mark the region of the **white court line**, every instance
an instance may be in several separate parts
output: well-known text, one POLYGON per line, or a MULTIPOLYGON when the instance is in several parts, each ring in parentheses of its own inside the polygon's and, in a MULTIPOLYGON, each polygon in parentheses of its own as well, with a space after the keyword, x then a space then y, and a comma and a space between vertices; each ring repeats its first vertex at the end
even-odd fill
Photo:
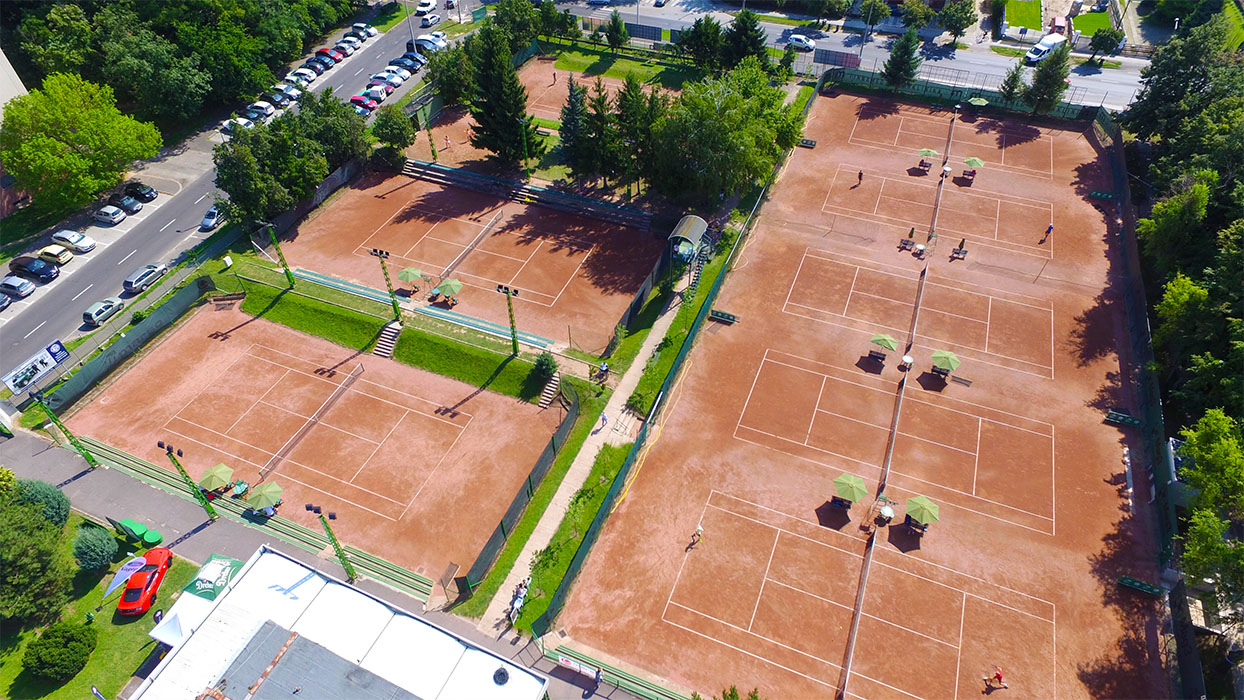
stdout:
POLYGON ((458 442, 466 431, 466 427, 463 427, 447 449, 442 454, 437 463, 429 473, 403 510, 400 517, 404 517, 408 510, 413 505, 420 495, 423 489, 432 479, 443 464, 448 455, 452 453, 458 442))
POLYGON ((569 285, 578 275, 583 266, 594 251, 594 246, 580 261, 571 275, 567 279, 550 305, 551 306, 556 305, 562 295, 568 287, 569 285))
POLYGON ((71 298, 71 301, 77 300, 80 297, 93 287, 93 283, 89 285, 76 295, 71 298))
POLYGON ((751 628, 754 623, 754 619, 763 596, 765 584, 768 580, 768 574, 781 535, 781 531, 776 529, 775 536, 771 551, 762 579, 762 583, 757 595, 757 599, 746 631, 751 632, 751 628))
MULTIPOLYGON (((986 323, 987 328, 991 319, 992 313, 992 296, 988 298, 987 315, 986 323)), ((985 351, 988 352, 989 334, 987 330, 986 334, 985 347, 985 351)), ((1051 343, 1052 341, 1052 328, 1051 330, 1051 343)))
POLYGON ((309 484, 286 473, 281 473, 281 479, 297 483, 309 489, 322 493, 331 498, 335 498, 356 508, 366 511, 390 521, 397 522, 398 519, 362 505, 347 498, 338 493, 326 491, 319 487, 309 484))
MULTIPOLYGON (((226 435, 257 405, 267 397, 284 378, 288 376, 291 370, 285 367, 284 373, 273 382, 271 386, 254 400, 225 431, 226 435)), ((239 361, 244 357, 250 357, 267 362, 262 358, 257 357, 248 353, 237 360, 239 361)), ((279 367, 281 366, 271 362, 267 363, 279 367)))
POLYGON ((353 484, 354 481, 368 464, 378 451, 380 447, 384 444, 410 412, 406 411, 399 419, 395 421, 386 434, 380 441, 378 441, 372 451, 356 471, 354 475, 350 478, 349 483, 353 484))
MULTIPOLYGON (((963 640, 963 631, 966 614, 966 593, 963 593, 963 597, 961 600, 961 615, 959 633, 959 645, 962 646, 963 640)), ((962 651, 960 650, 958 661, 956 665, 955 684, 955 698, 959 697, 958 693, 960 672, 962 665, 962 651)))
MULTIPOLYGON (((980 442, 983 424, 983 419, 978 416, 978 426, 977 443, 974 464, 972 486, 972 494, 976 495, 976 483, 978 474, 980 442)), ((1053 443, 1052 438, 1050 443, 1053 443)))
MULTIPOLYGON (((331 423, 324 422, 321 418, 314 427, 323 427, 358 439, 373 444, 380 444, 373 440, 344 429, 331 423)), ((312 416, 305 416, 275 404, 264 401, 260 401, 263 405, 271 407, 309 421, 312 416)))
POLYGON ((822 381, 817 396, 813 411, 809 423, 808 427, 805 433, 805 443, 810 437, 811 430, 815 422, 817 412, 821 410, 820 405, 827 379, 827 375, 822 375, 822 381))
POLYGON ((852 280, 843 310, 842 315, 845 317, 850 305, 851 298, 854 292, 854 287, 858 278, 859 267, 857 266, 854 274, 852 280))

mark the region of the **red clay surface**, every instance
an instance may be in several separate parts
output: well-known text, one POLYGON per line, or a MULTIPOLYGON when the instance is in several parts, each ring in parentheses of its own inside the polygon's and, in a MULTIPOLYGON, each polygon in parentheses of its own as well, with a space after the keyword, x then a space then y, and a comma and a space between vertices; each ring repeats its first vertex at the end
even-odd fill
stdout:
POLYGON ((884 331, 912 344, 913 369, 905 386, 886 495, 897 502, 895 525, 878 528, 847 695, 860 698, 979 698, 995 665, 1004 668, 1011 698, 1165 697, 1157 606, 1116 586, 1120 574, 1155 582, 1156 554, 1140 488, 1137 516, 1130 515, 1121 455, 1129 437, 1101 422, 1105 406, 1135 407, 1119 380, 1130 369, 1116 349, 1125 343, 1113 225, 1087 199, 1088 190, 1109 189, 1107 168, 1085 133, 968 118, 955 124, 951 164, 973 154, 987 161, 974 182, 948 181, 914 338, 908 335, 922 262, 896 246, 914 225, 918 243, 927 239, 936 177, 913 171, 919 147, 945 151, 950 115, 888 101, 844 95, 815 99, 806 135, 819 145, 795 151, 714 307, 741 317, 735 326, 712 325, 703 332, 653 445, 596 545, 554 630, 559 640, 683 689, 710 693, 733 683, 772 698, 832 698, 838 689, 875 500, 871 496, 845 513, 828 505, 838 474, 857 473, 876 494, 901 381, 896 352, 880 367, 867 359, 872 334, 884 331), (940 519, 921 540, 902 528, 905 500, 919 493, 940 504, 940 519), (952 349, 963 361, 949 384, 929 374, 932 349, 952 349), (967 238, 967 261, 947 261, 959 238, 967 238), (697 524, 704 528, 703 542, 687 547, 697 524), (1054 236, 1041 243, 1052 216, 1054 236))
POLYGON ((321 525, 301 505, 312 502, 340 515, 333 528, 343 541, 434 579, 452 562, 468 567, 490 535, 562 417, 558 413, 371 355, 364 355, 236 311, 204 308, 69 420, 73 430, 172 469, 155 442, 162 439, 184 450, 183 465, 196 480, 204 470, 220 461, 235 469, 235 477, 257 484, 260 471, 312 417, 360 362, 365 370, 267 478, 285 488, 280 515, 317 530, 321 525))
POLYGON ((406 177, 374 174, 361 178, 316 216, 299 224, 282 248, 290 264, 383 290, 386 286, 378 263, 368 252, 373 248, 388 250, 391 276, 406 267, 416 267, 434 280, 413 297, 416 304, 428 304, 428 293, 446 275, 464 282, 455 311, 508 327, 506 298, 495 291, 498 283, 521 290, 513 302, 519 329, 588 351, 603 351, 617 323, 662 250, 662 242, 641 231, 588 218, 406 177), (466 252, 478 238, 476 249, 466 252))

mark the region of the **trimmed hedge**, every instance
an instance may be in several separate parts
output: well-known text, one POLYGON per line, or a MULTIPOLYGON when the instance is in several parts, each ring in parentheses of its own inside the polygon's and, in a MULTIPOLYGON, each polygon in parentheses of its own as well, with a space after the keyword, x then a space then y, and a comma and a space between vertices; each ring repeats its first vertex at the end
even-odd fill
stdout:
POLYGON ((39 637, 31 642, 27 647, 23 661, 24 668, 35 676, 57 682, 66 681, 78 674, 85 666, 96 646, 98 635, 95 627, 69 622, 59 622, 52 625, 39 637))

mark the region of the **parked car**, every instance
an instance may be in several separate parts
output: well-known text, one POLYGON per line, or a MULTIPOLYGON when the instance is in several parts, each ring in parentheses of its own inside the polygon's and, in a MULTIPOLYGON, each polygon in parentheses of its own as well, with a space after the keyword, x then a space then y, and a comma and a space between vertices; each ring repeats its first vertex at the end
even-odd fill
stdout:
POLYGON ((259 111, 265 116, 272 116, 276 111, 273 105, 265 101, 260 100, 250 105, 250 107, 259 111))
POLYGON ((354 38, 364 42, 370 38, 365 32, 355 29, 351 28, 345 32, 344 36, 354 38))
POLYGON ((347 34, 337 43, 350 46, 357 51, 362 48, 362 40, 347 34))
POLYGON ((111 195, 108 199, 108 203, 123 210, 128 214, 135 214, 142 210, 143 204, 133 197, 122 193, 118 193, 111 195))
POLYGON ((28 296, 33 293, 36 287, 32 282, 13 275, 9 275, 0 280, 0 292, 9 297, 20 299, 28 296))
POLYGON ((56 265, 63 265, 73 260, 74 254, 65 247, 57 244, 52 244, 41 249, 38 258, 44 261, 56 265))
POLYGON ((413 41, 418 52, 426 53, 434 53, 443 49, 448 45, 440 41, 429 35, 421 35, 413 41))
POLYGON ((421 17, 431 12, 436 9, 436 4, 435 0, 420 0, 416 10, 415 15, 421 17))
POLYGON ((332 69, 337 64, 331 57, 325 56, 315 56, 309 59, 308 58, 308 63, 318 64, 326 70, 332 69))
MULTIPOLYGON (((385 98, 395 90, 394 86, 383 80, 373 80, 368 83, 368 87, 363 92, 369 93, 374 92, 380 92, 385 98)), ((383 101, 383 98, 375 98, 379 101, 383 101)))
POLYGON ((225 122, 219 130, 226 135, 232 135, 237 129, 242 128, 249 129, 254 127, 254 122, 249 119, 242 117, 235 117, 225 122))
POLYGON ((1036 63, 1048 56, 1053 50, 1061 44, 1067 41, 1066 35, 1052 33, 1045 36, 1025 54, 1025 61, 1029 63, 1036 63))
POLYGON ((394 73, 385 73, 381 72, 371 76, 369 84, 373 84, 378 82, 382 82, 394 87, 398 87, 405 81, 401 76, 394 73))
POLYGON ((350 98, 350 103, 357 107, 362 107, 370 111, 374 111, 378 107, 378 103, 373 99, 360 95, 356 95, 350 98))
POLYGON ((77 253, 85 253, 94 249, 97 244, 95 240, 88 236, 79 232, 67 229, 63 229, 52 234, 52 241, 57 244, 61 245, 77 253))
POLYGON ((604 6, 609 5, 611 0, 587 0, 587 4, 591 6, 604 6))
POLYGON ((158 591, 172 562, 172 556, 169 548, 157 547, 146 552, 143 556, 146 563, 139 571, 131 575, 117 606, 117 613, 124 615, 142 615, 156 603, 158 591))
POLYGON ((406 80, 412 77, 412 73, 406 69, 397 66, 393 66, 386 66, 380 70, 380 73, 392 74, 397 76, 404 80, 406 80))
POLYGON ((657 7, 664 7, 666 4, 666 0, 655 0, 654 5, 657 7))
POLYGON ((97 222, 114 225, 119 223, 127 217, 126 212, 115 206, 107 205, 96 211, 93 217, 97 222))
POLYGON ((150 202, 155 200, 158 196, 158 191, 151 187, 140 182, 133 182, 126 184, 122 192, 142 202, 150 202))
POLYGON ((416 70, 420 68, 425 67, 428 62, 427 57, 416 51, 410 51, 403 54, 401 58, 410 61, 416 65, 416 70))
POLYGON ((123 289, 127 292, 136 294, 145 290, 168 271, 167 265, 163 263, 151 263, 136 270, 123 281, 123 289))
POLYGON ((12 302, 12 297, 6 294, 0 294, 0 311, 6 309, 12 302))
POLYGON ((348 44, 339 42, 332 47, 332 50, 336 51, 342 54, 346 57, 352 56, 355 52, 355 48, 348 44))
POLYGON ((798 34, 793 34, 789 36, 789 42, 796 50, 807 51, 813 51, 816 47, 815 41, 804 35, 798 34))
POLYGON ((352 25, 353 29, 365 32, 370 38, 378 35, 378 30, 370 25, 365 23, 356 23, 352 25))
POLYGON ((430 27, 435 25, 442 21, 441 15, 433 13, 422 16, 421 27, 430 27))
POLYGON ((443 31, 433 31, 427 35, 447 44, 448 40, 448 35, 443 31))
POLYGON ((121 298, 117 297, 109 297, 91 305, 83 314, 83 322, 87 325, 93 327, 98 327, 107 321, 115 315, 123 308, 124 304, 121 298))
POLYGON ((226 218, 221 210, 213 204, 206 213, 201 222, 201 230, 208 231, 215 229, 224 222, 226 218))
POLYGON ((283 91, 276 91, 266 96, 266 101, 269 102, 278 108, 285 108, 290 104, 291 100, 283 91))
POLYGON ((297 84, 298 83, 302 86, 308 85, 314 82, 319 77, 320 73, 306 67, 301 67, 294 70, 284 78, 284 82, 290 83, 291 76, 297 84))
MULTIPOLYGON (((316 57, 314 57, 303 63, 298 70, 305 70, 311 72, 318 77, 327 71, 330 67, 316 57)), ((332 59, 327 59, 330 64, 332 59)))
POLYGON ((345 55, 335 49, 327 48, 321 48, 314 53, 318 56, 330 59, 335 63, 341 62, 345 57, 345 55))
POLYGON ((356 105, 352 105, 353 108, 356 114, 366 117, 371 115, 371 111, 363 107, 356 105))
POLYGON ((57 278, 60 272, 59 268, 52 264, 33 256, 19 256, 9 261, 9 269, 12 274, 42 283, 47 283, 57 278))

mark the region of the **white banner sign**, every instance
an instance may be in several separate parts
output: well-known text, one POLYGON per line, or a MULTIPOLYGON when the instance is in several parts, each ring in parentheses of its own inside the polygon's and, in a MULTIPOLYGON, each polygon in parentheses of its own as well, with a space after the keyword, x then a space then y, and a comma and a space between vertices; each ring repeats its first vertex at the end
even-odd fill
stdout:
POLYGON ((118 587, 126 582, 131 575, 139 571, 147 563, 144 557, 135 557, 123 565, 115 575, 113 580, 109 585, 103 597, 106 600, 108 596, 118 587))
POLYGON ((3 377, 3 382, 15 395, 23 393, 28 387, 51 372, 55 367, 69 357, 69 353, 60 341, 56 341, 29 358, 3 377))

